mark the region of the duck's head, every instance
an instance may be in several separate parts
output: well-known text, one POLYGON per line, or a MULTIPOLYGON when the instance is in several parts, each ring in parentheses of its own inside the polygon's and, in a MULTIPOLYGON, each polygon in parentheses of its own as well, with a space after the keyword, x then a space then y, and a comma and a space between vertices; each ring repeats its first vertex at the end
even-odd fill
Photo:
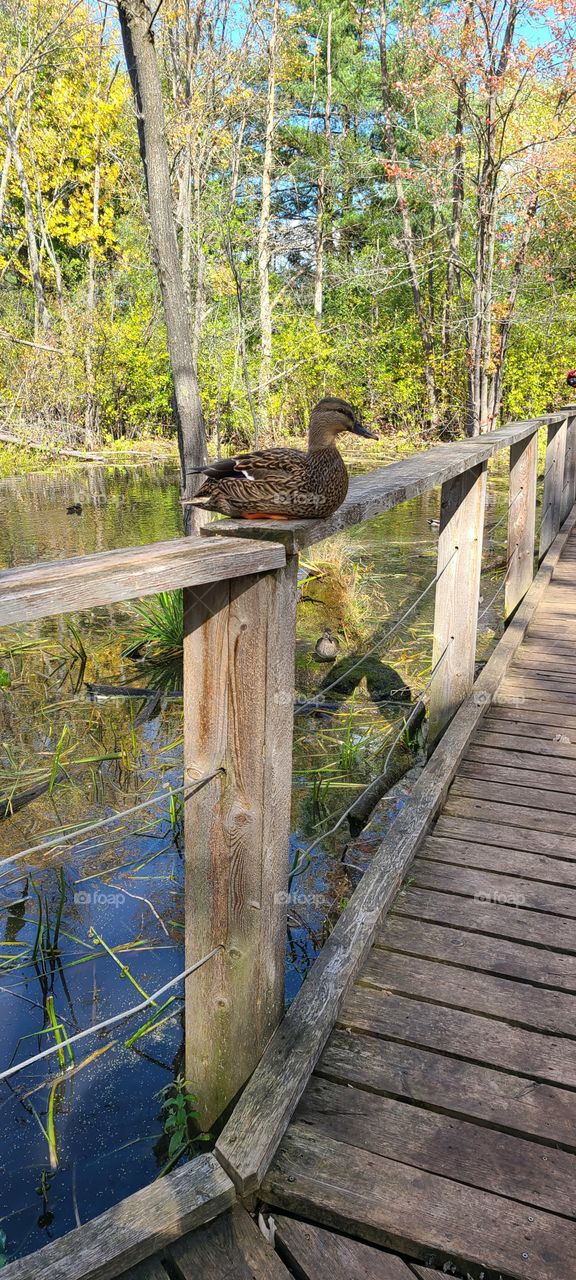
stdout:
POLYGON ((376 439, 376 434, 364 426, 359 420, 353 407, 345 401, 337 397, 325 397, 314 406, 311 415, 309 433, 310 449, 321 448, 333 443, 337 435, 343 432, 349 432, 362 437, 376 439))

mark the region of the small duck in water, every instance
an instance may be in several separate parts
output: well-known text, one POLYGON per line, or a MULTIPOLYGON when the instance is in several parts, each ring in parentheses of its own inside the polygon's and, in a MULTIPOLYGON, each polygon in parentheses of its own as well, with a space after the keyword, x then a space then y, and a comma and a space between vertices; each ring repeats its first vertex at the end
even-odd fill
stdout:
POLYGON ((216 511, 236 518, 285 520, 297 518, 323 519, 333 514, 345 499, 348 488, 348 472, 334 441, 340 433, 347 432, 366 438, 378 437, 361 424, 352 406, 339 398, 327 397, 319 402, 311 412, 307 452, 289 448, 275 448, 241 454, 191 469, 196 473, 205 475, 206 479, 197 495, 185 504, 216 511))
POLYGON ((333 662, 337 657, 339 650, 339 643, 332 633, 329 629, 325 629, 322 636, 318 640, 315 645, 314 655, 317 661, 322 662, 333 662))

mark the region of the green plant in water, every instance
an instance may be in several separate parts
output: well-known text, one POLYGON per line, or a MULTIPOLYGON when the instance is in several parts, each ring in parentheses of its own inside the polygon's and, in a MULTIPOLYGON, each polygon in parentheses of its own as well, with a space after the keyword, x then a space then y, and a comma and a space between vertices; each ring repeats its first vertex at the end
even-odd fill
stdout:
POLYGON ((144 651, 148 661, 162 662, 172 657, 179 656, 183 650, 184 619, 183 614, 183 594, 181 590, 160 593, 155 599, 135 605, 138 618, 130 643, 123 651, 122 657, 141 657, 144 651))
POLYGON ((4 669, 0 667, 0 688, 11 688, 11 678, 8 672, 4 669))
POLYGON ((178 1075, 173 1082, 161 1089, 156 1096, 162 1099, 161 1104, 164 1131, 168 1139, 168 1160, 160 1172, 159 1177, 166 1176, 185 1153, 192 1155, 198 1143, 204 1143, 210 1140, 210 1134, 199 1134, 196 1138, 191 1138, 190 1129, 199 1114, 194 1105, 198 1100, 191 1090, 190 1084, 182 1075, 178 1075))

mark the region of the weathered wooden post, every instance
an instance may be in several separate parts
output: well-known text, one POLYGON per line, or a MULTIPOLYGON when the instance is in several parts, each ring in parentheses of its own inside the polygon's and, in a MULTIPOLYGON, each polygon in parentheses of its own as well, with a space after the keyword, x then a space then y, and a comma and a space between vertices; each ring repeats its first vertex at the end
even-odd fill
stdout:
POLYGON ((429 723, 430 742, 434 742, 472 688, 474 677, 479 591, 485 504, 487 465, 484 461, 442 485, 438 558, 438 571, 441 575, 436 586, 434 624, 433 669, 438 666, 431 685, 429 723))
POLYGON ((283 1012, 285 935, 291 795, 296 585, 297 557, 289 557, 286 567, 267 573, 223 581, 185 592, 184 689, 185 727, 185 781, 190 783, 218 769, 223 772, 185 802, 186 890, 186 962, 189 966, 220 944, 223 950, 186 981, 186 1076, 199 1100, 200 1124, 207 1131, 251 1074, 283 1012))
POLYGON ((564 485, 564 474, 567 432, 567 419, 548 425, 547 444, 545 460, 544 483, 542 506, 542 517, 539 550, 539 557, 541 561, 558 532, 561 523, 562 500, 564 485))
POLYGON ((561 508, 561 524, 565 520, 576 500, 576 416, 572 413, 567 420, 567 429, 564 474, 564 481, 561 508))
POLYGON ((505 619, 510 618, 531 584, 534 574, 537 468, 538 456, 538 434, 537 429, 532 435, 512 446, 510 450, 510 472, 507 555, 507 575, 505 587, 505 619))

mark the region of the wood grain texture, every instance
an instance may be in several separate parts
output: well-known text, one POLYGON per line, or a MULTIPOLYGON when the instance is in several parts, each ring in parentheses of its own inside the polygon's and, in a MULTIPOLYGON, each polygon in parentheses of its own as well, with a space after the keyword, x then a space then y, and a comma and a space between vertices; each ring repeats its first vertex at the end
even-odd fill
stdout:
POLYGON ((277 1245, 296 1276, 301 1280, 414 1280, 414 1274, 407 1264, 396 1256, 379 1250, 360 1241, 328 1231, 313 1224, 275 1214, 276 1236, 277 1245))
POLYGON ((0 571, 0 627, 60 614, 145 596, 181 587, 189 587, 282 567, 285 561, 285 550, 279 545, 224 541, 208 542, 202 537, 190 537, 159 543, 0 571))
MULTIPOLYGON (((343 1006, 338 1022, 342 1028, 396 1040, 444 1053, 449 1045, 451 1056, 525 1076, 528 1080, 536 1080, 570 1089, 576 1088, 576 1048, 574 1041, 516 1026, 499 1019, 390 992, 383 1000, 381 991, 367 987, 355 986, 343 1006)), ((527 1082, 526 1090, 535 1086, 527 1082)))
POLYGON ((505 742, 505 746, 499 746, 498 741, 478 733, 470 745, 463 763, 468 764, 472 762, 492 766, 497 770, 501 767, 525 771, 530 775, 535 772, 541 774, 541 770, 552 771, 555 777, 562 777, 576 783, 576 747, 571 744, 537 742, 533 737, 530 742, 521 739, 520 751, 515 749, 513 740, 509 739, 505 742))
MULTIPOLYGON (((491 806, 487 805, 485 814, 478 819, 458 816, 455 812, 443 812, 435 827, 434 836, 467 841, 487 846, 495 846, 497 850, 513 850, 567 860, 574 860, 576 856, 576 836, 558 835, 540 831, 535 831, 530 827, 513 824, 500 824, 496 821, 489 821, 492 813, 491 806)), ((544 878, 554 880, 554 873, 544 878)))
MULTIPOLYGON (((536 479, 538 459, 538 436, 534 435, 513 445, 510 450, 510 473, 507 553, 507 571, 504 612, 506 618, 510 617, 530 586, 534 575, 536 502, 536 479)), ((567 515, 572 506, 572 502, 565 513, 567 515)))
POLYGON ((531 879, 576 888, 576 866, 574 862, 555 857, 522 852, 518 849, 477 843, 471 840, 438 836, 436 828, 433 836, 428 838, 421 847, 420 856, 430 860, 531 879))
POLYGON ((122 1273, 121 1280, 170 1280, 168 1273, 163 1266, 161 1260, 157 1257, 153 1257, 126 1272, 122 1273))
POLYGON ((325 1137, 441 1176, 570 1217, 576 1213, 576 1158, 573 1153, 555 1150, 550 1146, 499 1132, 461 1117, 450 1116, 401 1100, 377 1096, 366 1090, 313 1077, 295 1116, 295 1122, 307 1125, 317 1138, 320 1151, 325 1137))
POLYGON ((412 996, 474 1013, 481 1013, 524 1027, 560 1036, 576 1038, 576 1000, 572 994, 523 982, 416 956, 373 948, 358 981, 385 992, 392 991, 398 994, 412 996))
MULTIPOLYGON (((559 885, 462 866, 449 865, 424 859, 417 859, 413 865, 411 883, 419 887, 438 890, 455 896, 460 895, 473 897, 477 903, 488 902, 503 903, 510 910, 522 908, 576 920, 576 890, 559 885)), ((573 927, 576 948, 576 923, 573 927)))
POLYGON ((479 593, 486 493, 487 463, 482 463, 442 486, 437 566, 439 577, 435 590, 432 667, 434 674, 431 687, 429 710, 429 734, 431 742, 435 741, 473 687, 474 679, 479 593))
POLYGON ((529 983, 545 988, 553 988, 576 994, 576 956, 547 950, 543 956, 541 949, 504 939, 498 939, 482 934, 472 934, 464 930, 421 921, 417 928, 412 921, 392 912, 376 935, 376 945, 389 950, 455 965, 529 983))
POLYGON ((500 782, 483 779, 471 778, 462 772, 458 774, 453 784, 452 794, 456 797, 475 799, 482 799, 512 806, 519 806, 540 811, 546 818, 552 805, 554 810, 552 817, 556 820, 562 817, 576 814, 576 796, 556 788, 552 794, 545 788, 536 786, 528 787, 514 783, 500 782))
POLYGON ((567 417, 567 429, 563 491, 561 505, 561 520, 565 519, 576 499, 576 418, 573 414, 567 417))
POLYGON ((258 1227, 244 1207, 237 1205, 230 1212, 220 1215, 215 1221, 184 1237, 170 1248, 169 1252, 171 1275, 181 1280, 291 1280, 290 1275, 272 1246, 264 1238, 258 1227))
POLYGON ((557 534, 561 523, 567 431, 567 417, 560 421, 550 423, 548 428, 544 475, 544 486, 542 504, 542 514, 539 555, 542 559, 557 534))
MULTIPOLYGON (((31 1259, 22 1259, 9 1264, 4 1270, 3 1280, 31 1280, 40 1277, 44 1280, 114 1280, 124 1272, 165 1247, 184 1233, 216 1217, 235 1201, 234 1186, 211 1154, 199 1157, 158 1181, 126 1198, 106 1212, 34 1253, 31 1259)), ((153 1275, 149 1280, 165 1280, 153 1275)))
MULTIPOLYGON (((536 767, 528 768, 524 762, 519 768, 512 759, 509 764, 489 759, 479 760, 473 753, 461 762, 458 776, 462 778, 473 778, 478 781, 497 782, 500 786, 509 783, 515 787, 524 787, 576 796, 576 776, 561 771, 555 772, 536 767)), ((548 803, 555 803, 551 797, 548 803)))
POLYGON ((265 1051, 260 1062, 217 1142, 216 1153, 243 1195, 258 1187, 328 1038, 341 1005, 371 945, 378 922, 390 906, 410 864, 444 802, 452 780, 473 733, 489 705, 539 605, 575 523, 576 514, 573 510, 542 564, 526 596, 478 680, 473 696, 466 698, 413 789, 410 803, 398 816, 322 950, 312 970, 265 1051))
POLYGON ((435 1253, 440 1266, 444 1257, 461 1263, 465 1275, 468 1261, 518 1280, 559 1280, 570 1275, 576 1246, 576 1224, 536 1208, 434 1175, 323 1136, 321 1147, 315 1134, 302 1124, 292 1125, 265 1180, 264 1189, 268 1203, 348 1232, 353 1222, 355 1233, 369 1241, 421 1258, 435 1253))
POLYGON ((411 884, 397 896, 394 906, 395 912, 420 920, 425 920, 508 939, 524 941, 534 947, 563 951, 569 954, 575 953, 573 920, 495 901, 482 901, 474 897, 464 897, 448 891, 420 889, 411 884))
MULTIPOLYGON (((532 828, 536 832, 555 833, 573 838, 576 830, 573 814, 567 812, 554 812, 549 808, 537 806, 533 808, 523 802, 526 798, 525 788, 516 788, 514 798, 510 794, 507 802, 499 802, 492 798, 482 794, 484 798, 462 794, 462 790, 451 793, 445 807, 446 814, 483 821, 484 820, 524 828, 532 828)), ((468 779, 467 793, 474 784, 468 779)))
POLYGON ((526 1136, 533 1136, 574 1150, 576 1146, 576 1093, 540 1082, 534 1089, 525 1077, 416 1045, 370 1035, 334 1030, 316 1069, 320 1077, 365 1089, 376 1095, 380 1093, 439 1109, 444 1113, 474 1118, 492 1127, 526 1136))
POLYGON ((222 774, 185 803, 186 837, 186 953, 188 966, 219 944, 224 949, 186 985, 187 1073, 198 1095, 202 1127, 208 1130, 252 1072, 281 1017, 283 1006, 285 933, 291 783, 296 585, 297 565, 292 557, 288 566, 271 575, 252 576, 186 594, 185 633, 185 777, 191 780, 221 768, 222 774))

